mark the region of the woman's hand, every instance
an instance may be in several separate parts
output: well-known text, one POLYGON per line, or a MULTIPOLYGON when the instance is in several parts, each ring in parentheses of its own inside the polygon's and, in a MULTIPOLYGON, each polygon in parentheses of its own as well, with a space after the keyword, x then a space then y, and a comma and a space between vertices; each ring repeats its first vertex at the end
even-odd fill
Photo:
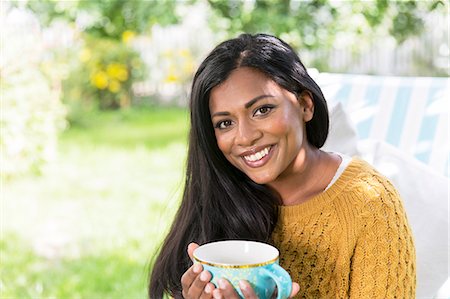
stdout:
MULTIPOLYGON (((213 290, 213 297, 216 299, 224 299, 222 298, 231 299, 239 299, 240 297, 234 289, 232 285, 225 279, 219 279, 218 283, 220 288, 213 290)), ((246 281, 243 280, 239 282, 239 286, 243 295, 247 299, 258 299, 253 289, 250 284, 246 281)), ((294 282, 292 285, 292 290, 290 296, 291 299, 293 297, 298 293, 300 288, 298 284, 294 282)))
MULTIPOLYGON (((212 277, 209 271, 203 270, 202 264, 194 264, 184 273, 181 279, 182 289, 182 296, 187 299, 196 298, 212 298, 212 294, 215 287, 210 281, 212 277)), ((190 243, 188 247, 188 254, 191 259, 193 258, 193 252, 199 245, 195 243, 190 243)))
MULTIPOLYGON (((187 299, 194 298, 226 298, 239 299, 239 296, 231 284, 225 279, 220 279, 218 282, 219 286, 218 290, 210 281, 212 277, 209 271, 203 270, 202 264, 193 264, 184 274, 181 279, 183 297, 187 299)), ((246 299, 252 299, 257 297, 252 287, 248 282, 243 280, 239 284, 242 293, 246 299)), ((188 254, 191 259, 193 258, 193 252, 199 245, 195 243, 190 243, 188 247, 188 254)), ((293 283, 290 297, 294 297, 299 291, 299 286, 297 283, 293 283)))

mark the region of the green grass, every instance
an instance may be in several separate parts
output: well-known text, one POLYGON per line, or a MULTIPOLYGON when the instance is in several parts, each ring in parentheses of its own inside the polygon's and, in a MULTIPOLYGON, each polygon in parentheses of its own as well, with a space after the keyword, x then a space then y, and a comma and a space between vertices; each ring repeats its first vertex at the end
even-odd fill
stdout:
POLYGON ((52 162, 41 177, 26 176, 3 184, 2 196, 2 220, 0 298, 145 298, 149 261, 169 225, 177 206, 182 184, 188 121, 187 111, 179 109, 155 108, 153 110, 114 112, 89 115, 89 121, 84 120, 84 126, 73 127, 63 133, 60 139, 58 158, 52 162))
POLYGON ((126 247, 122 253, 118 250, 84 256, 74 259, 49 260, 38 256, 17 238, 10 236, 7 241, 1 241, 1 250, 7 253, 11 253, 2 265, 2 275, 5 279, 3 283, 5 288, 2 293, 2 298, 141 298, 145 297, 145 282, 147 273, 141 262, 126 255, 126 247))
POLYGON ((185 141, 188 124, 188 115, 185 110, 174 108, 170 109, 166 108, 150 108, 143 110, 129 110, 113 112, 92 113, 84 116, 81 124, 72 128, 61 136, 63 141, 70 141, 85 144, 93 144, 124 148, 132 148, 141 145, 145 146, 150 149, 163 147, 175 141, 185 141), (86 129, 90 131, 86 135, 86 129))

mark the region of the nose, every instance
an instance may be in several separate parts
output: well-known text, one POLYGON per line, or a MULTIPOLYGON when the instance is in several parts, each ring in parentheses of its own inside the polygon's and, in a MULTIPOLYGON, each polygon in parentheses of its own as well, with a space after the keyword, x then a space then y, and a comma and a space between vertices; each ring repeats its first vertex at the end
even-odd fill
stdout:
POLYGON ((262 136, 262 132, 256 125, 249 122, 250 121, 243 120, 245 121, 240 121, 238 125, 237 135, 235 139, 235 143, 238 145, 243 146, 250 146, 254 144, 262 136))

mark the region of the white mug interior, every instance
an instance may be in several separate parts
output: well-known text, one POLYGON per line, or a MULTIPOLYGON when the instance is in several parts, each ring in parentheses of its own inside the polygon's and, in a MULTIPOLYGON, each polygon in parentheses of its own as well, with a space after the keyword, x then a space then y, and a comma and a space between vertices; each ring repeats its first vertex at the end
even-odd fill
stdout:
POLYGON ((254 241, 236 240, 229 240, 225 241, 219 241, 205 244, 197 248, 194 252, 194 259, 200 262, 215 265, 233 266, 256 265, 269 264, 274 262, 278 259, 279 253, 278 249, 268 244, 254 241))

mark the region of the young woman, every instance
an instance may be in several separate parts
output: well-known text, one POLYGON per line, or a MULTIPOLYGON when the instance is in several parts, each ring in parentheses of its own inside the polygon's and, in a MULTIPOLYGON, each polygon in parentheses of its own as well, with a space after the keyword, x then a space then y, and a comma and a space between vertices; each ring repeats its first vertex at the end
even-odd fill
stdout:
MULTIPOLYGON (((398 193, 388 180, 362 160, 319 150, 327 138, 329 123, 327 105, 320 88, 308 74, 302 63, 291 47, 276 37, 263 34, 251 35, 245 34, 217 46, 201 64, 194 78, 190 100, 191 126, 185 187, 181 205, 152 269, 149 288, 149 298, 161 298, 165 293, 177 298, 238 298, 235 291, 225 279, 220 280, 217 288, 209 281, 212 276, 199 265, 193 266, 190 257, 198 244, 227 239, 245 239, 271 243, 280 250, 280 263, 290 274, 294 282, 292 296, 311 298, 415 298, 415 251, 410 229, 398 193)), ((250 284, 243 281, 240 286, 246 298, 255 298, 250 284)))

